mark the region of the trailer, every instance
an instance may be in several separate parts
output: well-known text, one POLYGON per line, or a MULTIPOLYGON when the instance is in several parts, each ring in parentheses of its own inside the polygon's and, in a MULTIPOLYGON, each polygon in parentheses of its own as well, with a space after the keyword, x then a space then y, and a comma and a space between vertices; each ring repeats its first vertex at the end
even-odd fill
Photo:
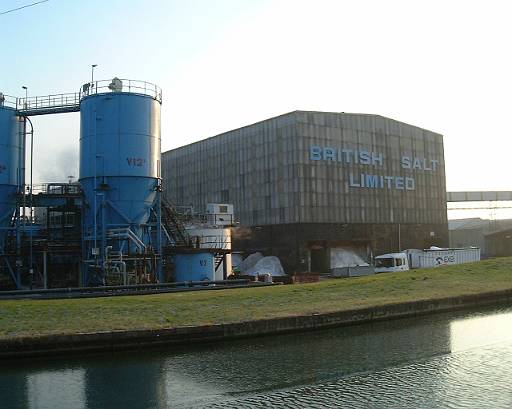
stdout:
POLYGON ((425 250, 413 249, 409 249, 399 253, 394 253, 386 254, 375 257, 375 273, 389 272, 406 271, 411 269, 437 267, 444 265, 452 265, 480 261, 480 248, 476 247, 462 248, 441 248, 433 247, 425 250))
POLYGON ((480 261, 480 248, 474 247, 467 248, 433 248, 421 250, 417 250, 411 249, 406 251, 408 258, 410 268, 424 268, 435 267, 445 265, 449 265, 466 263, 480 261))

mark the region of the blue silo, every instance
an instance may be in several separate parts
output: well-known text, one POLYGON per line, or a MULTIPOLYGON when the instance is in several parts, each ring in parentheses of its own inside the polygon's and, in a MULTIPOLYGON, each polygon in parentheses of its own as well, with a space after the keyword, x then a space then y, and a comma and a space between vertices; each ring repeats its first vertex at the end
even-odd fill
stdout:
POLYGON ((22 147, 23 135, 22 137, 23 123, 17 115, 15 109, 5 106, 0 106, 0 254, 4 249, 6 235, 16 209, 16 193, 23 183, 22 166, 23 157, 22 152, 22 147))
POLYGON ((105 92, 92 93, 82 98, 80 108, 81 121, 80 140, 80 183, 84 192, 83 227, 85 271, 93 269, 104 275, 107 269, 130 271, 148 268, 141 265, 140 259, 154 253, 159 244, 154 243, 156 223, 150 224, 157 216, 159 204, 161 148, 160 123, 161 93, 148 95, 137 88, 124 90, 119 80, 115 79, 105 92))

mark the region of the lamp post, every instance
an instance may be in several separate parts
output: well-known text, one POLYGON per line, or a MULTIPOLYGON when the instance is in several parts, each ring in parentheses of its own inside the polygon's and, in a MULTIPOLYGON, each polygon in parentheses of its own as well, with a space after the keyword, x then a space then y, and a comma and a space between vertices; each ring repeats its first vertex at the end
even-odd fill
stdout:
POLYGON ((25 95, 24 108, 27 109, 28 100, 27 102, 28 94, 28 88, 26 86, 22 86, 22 89, 26 90, 25 91, 25 95))
POLYGON ((97 67, 97 64, 92 64, 91 67, 91 82, 93 85, 94 81, 94 68, 97 67))

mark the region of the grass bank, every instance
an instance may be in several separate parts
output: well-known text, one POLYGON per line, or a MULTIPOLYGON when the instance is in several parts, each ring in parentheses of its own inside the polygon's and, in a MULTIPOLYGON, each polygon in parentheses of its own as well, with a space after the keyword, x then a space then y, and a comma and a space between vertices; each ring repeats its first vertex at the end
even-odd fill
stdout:
POLYGON ((386 304, 451 297, 512 289, 512 257, 468 264, 356 278, 327 280, 319 283, 270 287, 123 297, 49 300, 0 300, 0 341, 24 337, 58 334, 62 335, 110 331, 159 329, 176 327, 234 323, 252 320, 327 313, 359 308, 382 306, 386 304))

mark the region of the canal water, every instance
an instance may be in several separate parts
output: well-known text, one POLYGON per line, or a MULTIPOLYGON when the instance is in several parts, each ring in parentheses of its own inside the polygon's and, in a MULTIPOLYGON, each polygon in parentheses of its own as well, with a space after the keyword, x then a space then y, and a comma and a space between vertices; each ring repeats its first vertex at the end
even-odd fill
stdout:
POLYGON ((483 309, 463 311, 311 332, 243 340, 182 348, 171 347, 167 349, 46 359, 33 359, 14 362, 0 362, 0 409, 21 408, 77 409, 84 408, 256 408, 260 407, 305 408, 512 408, 512 306, 502 306, 483 309))

